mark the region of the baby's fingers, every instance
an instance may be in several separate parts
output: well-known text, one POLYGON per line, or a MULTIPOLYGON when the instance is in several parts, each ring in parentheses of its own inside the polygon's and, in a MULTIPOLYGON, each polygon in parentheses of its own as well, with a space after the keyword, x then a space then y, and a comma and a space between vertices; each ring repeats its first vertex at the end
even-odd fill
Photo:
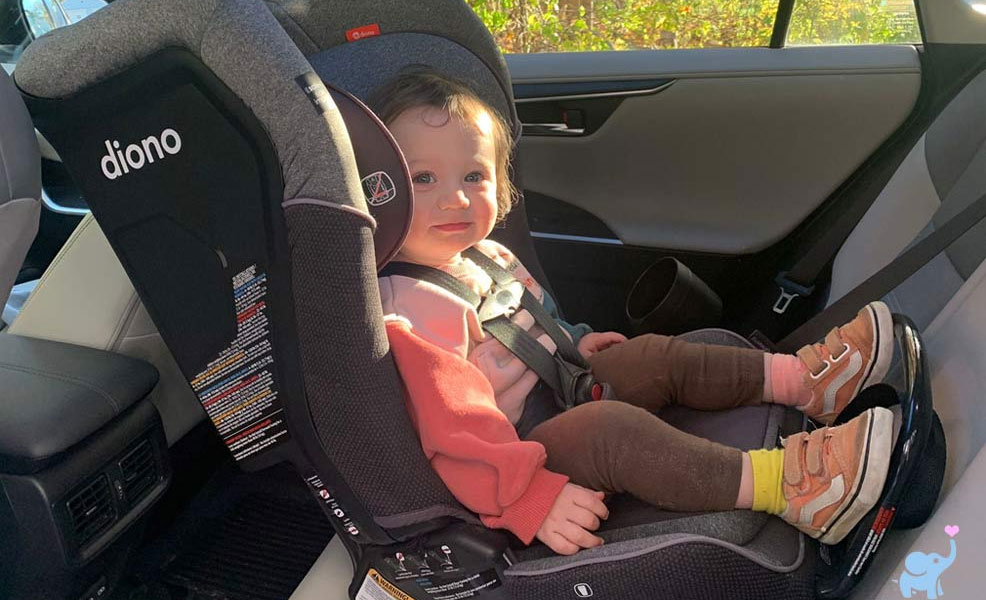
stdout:
POLYGON ((576 523, 570 521, 559 525, 558 532, 569 541, 581 548, 590 548, 602 545, 604 541, 599 537, 594 535, 576 523))
POLYGON ((589 531, 594 531, 598 529, 600 525, 600 518, 591 511, 580 507, 568 515, 568 520, 589 531))
POLYGON ((601 519, 606 520, 609 515, 609 510, 603 501, 605 494, 599 491, 595 491, 580 487, 578 494, 574 496, 573 501, 576 505, 590 511, 601 519))

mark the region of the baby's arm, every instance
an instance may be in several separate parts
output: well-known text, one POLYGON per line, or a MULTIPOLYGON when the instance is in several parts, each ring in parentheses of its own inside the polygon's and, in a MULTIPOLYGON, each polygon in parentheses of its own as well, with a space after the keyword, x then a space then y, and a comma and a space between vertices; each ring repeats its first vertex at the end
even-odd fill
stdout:
POLYGON ((544 469, 545 453, 542 444, 519 440, 513 427, 502 412, 497 409, 490 384, 473 364, 450 352, 428 343, 413 333, 405 321, 387 321, 387 331, 395 361, 405 383, 408 410, 421 438, 422 446, 433 467, 459 501, 478 514, 488 527, 509 529, 525 543, 530 543, 541 528, 567 483, 567 477, 544 469))

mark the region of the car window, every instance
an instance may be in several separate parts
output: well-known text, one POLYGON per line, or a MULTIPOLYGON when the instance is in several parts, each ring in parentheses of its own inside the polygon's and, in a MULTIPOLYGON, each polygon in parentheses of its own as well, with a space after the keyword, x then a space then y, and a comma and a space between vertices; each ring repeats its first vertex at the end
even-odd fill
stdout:
MULTIPOLYGON (((561 0, 549 2, 544 0, 466 0, 493 34, 503 52, 522 53, 727 47, 765 47, 770 45, 777 15, 781 13, 778 0, 561 0)), ((796 0, 787 39, 790 44, 836 44, 921 43, 913 0, 796 0)))
POLYGON ((0 60, 8 74, 12 72, 22 52, 32 40, 52 30, 79 21, 108 4, 103 0, 8 0, 0 3, 0 60))
POLYGON ((890 43, 922 43, 915 6, 913 0, 850 1, 846 0, 812 0, 795 2, 787 38, 787 45, 879 44, 890 43))

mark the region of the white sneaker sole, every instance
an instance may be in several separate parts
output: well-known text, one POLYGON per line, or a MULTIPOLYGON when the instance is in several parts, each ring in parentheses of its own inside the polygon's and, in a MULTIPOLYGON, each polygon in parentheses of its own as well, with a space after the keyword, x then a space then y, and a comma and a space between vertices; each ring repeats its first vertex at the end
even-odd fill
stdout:
POLYGON ((860 381, 859 387, 853 395, 854 397, 861 391, 873 385, 880 383, 885 379, 893 357, 894 339, 892 315, 886 304, 881 301, 873 301, 865 307, 870 316, 874 332, 873 345, 871 349, 871 355, 874 359, 870 370, 860 381))
POLYGON ((869 414, 868 435, 859 456, 859 463, 862 467, 853 490, 847 495, 845 500, 833 516, 832 521, 823 527, 824 533, 817 538, 823 544, 836 544, 846 537, 858 523, 879 501, 886 481, 892 449, 894 420, 892 412, 884 407, 870 408, 865 414, 869 414))

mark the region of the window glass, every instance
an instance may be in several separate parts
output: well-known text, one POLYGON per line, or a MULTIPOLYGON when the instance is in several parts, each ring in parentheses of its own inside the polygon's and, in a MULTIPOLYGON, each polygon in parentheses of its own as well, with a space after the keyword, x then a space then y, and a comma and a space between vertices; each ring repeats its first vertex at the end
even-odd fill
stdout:
MULTIPOLYGON (((769 43, 778 7, 778 0, 466 0, 492 32, 503 53, 520 53, 723 47, 766 47, 769 43)), ((797 0, 788 36, 788 44, 825 44, 920 43, 920 35, 912 0, 797 0)))
POLYGON ((799 0, 795 3, 787 38, 787 45, 865 44, 921 43, 921 37, 913 0, 799 0))
POLYGON ((502 51, 510 53, 723 47, 766 46, 770 41, 778 0, 467 0, 494 35, 502 51))

